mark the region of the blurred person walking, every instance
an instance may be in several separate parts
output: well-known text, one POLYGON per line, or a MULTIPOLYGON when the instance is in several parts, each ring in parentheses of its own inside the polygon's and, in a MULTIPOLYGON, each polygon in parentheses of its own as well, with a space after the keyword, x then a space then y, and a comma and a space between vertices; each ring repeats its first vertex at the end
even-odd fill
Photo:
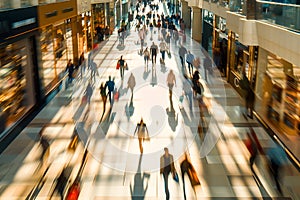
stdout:
POLYGON ((87 102, 90 106, 91 100, 91 98, 93 93, 93 89, 91 83, 89 82, 84 93, 84 94, 86 97, 87 102))
POLYGON ((140 153, 143 154, 143 142, 145 139, 149 139, 149 133, 146 125, 143 120, 143 119, 142 117, 139 123, 138 123, 134 132, 134 136, 136 132, 137 132, 139 144, 140 153))
POLYGON ((102 99, 103 105, 103 114, 105 112, 106 108, 107 95, 106 90, 106 85, 103 83, 101 83, 99 90, 100 88, 100 94, 102 99))
POLYGON ((152 61, 152 64, 156 64, 156 60, 158 48, 158 46, 153 42, 150 48, 151 57, 152 61))
POLYGON ((254 106, 255 94, 252 88, 248 78, 245 71, 243 71, 243 76, 239 83, 240 87, 244 90, 245 96, 245 116, 249 117, 249 118, 253 119, 253 112, 254 106))
POLYGON ((150 52, 149 51, 147 46, 143 53, 144 57, 144 60, 145 64, 147 70, 148 68, 148 64, 150 56, 150 52))
POLYGON ((258 153, 258 151, 257 146, 255 141, 249 133, 247 133, 247 139, 245 143, 247 148, 249 151, 250 155, 249 160, 249 164, 252 171, 253 171, 253 165, 257 157, 258 153))
POLYGON ((206 81, 208 84, 208 74, 212 74, 212 62, 211 60, 207 55, 204 59, 203 63, 204 67, 205 82, 206 81))
POLYGON ((136 85, 135 77, 134 77, 133 73, 131 73, 128 80, 127 84, 129 89, 131 90, 131 102, 133 98, 133 92, 134 88, 136 85))
POLYGON ((161 56, 162 56, 161 61, 162 64, 165 64, 165 54, 168 49, 166 42, 162 39, 159 45, 161 56))
POLYGON ((185 182, 185 177, 184 179, 185 174, 187 174, 191 183, 193 190, 195 186, 200 185, 200 181, 199 180, 196 172, 194 167, 191 162, 188 156, 188 155, 187 151, 184 156, 184 160, 181 162, 180 166, 182 178, 183 184, 184 199, 186 199, 185 182))
POLYGON ((274 180, 276 184, 277 189, 280 194, 282 194, 282 189, 280 183, 281 179, 281 175, 283 175, 279 173, 282 173, 284 165, 286 165, 287 161, 287 156, 283 148, 277 144, 274 144, 277 146, 273 147, 272 147, 267 151, 267 155, 270 163, 270 167, 271 173, 273 176, 274 180))
POLYGON ((85 63, 85 61, 84 52, 82 52, 79 58, 78 64, 80 68, 80 73, 82 79, 83 76, 84 71, 85 73, 85 66, 86 68, 85 63))
POLYGON ((167 77, 167 85, 169 89, 169 97, 171 102, 172 100, 172 91, 175 84, 176 87, 176 81, 175 74, 174 74, 172 69, 171 69, 167 77))
POLYGON ((68 84, 72 83, 73 79, 73 75, 75 68, 74 69, 74 64, 73 64, 71 59, 69 59, 67 64, 65 72, 66 70, 68 73, 68 84))
POLYGON ((42 152, 40 157, 40 161, 44 162, 45 158, 49 156, 50 151, 50 147, 49 140, 46 136, 43 135, 44 127, 40 130, 39 135, 40 140, 39 138, 40 145, 42 148, 42 152))
POLYGON ((186 61, 188 65, 188 68, 190 76, 193 74, 193 66, 194 56, 189 50, 186 56, 186 61))
POLYGON ((172 173, 172 175, 174 175, 176 171, 175 169, 173 155, 169 153, 168 147, 167 149, 165 146, 164 151, 165 153, 160 158, 160 174, 162 174, 164 179, 164 183, 166 198, 166 200, 168 200, 170 199, 170 195, 168 185, 168 178, 170 173, 172 173))
POLYGON ((93 61, 92 60, 90 68, 91 72, 90 80, 94 82, 96 81, 96 75, 100 76, 99 75, 97 68, 97 64, 93 61))
POLYGON ((125 60, 123 59, 123 55, 121 55, 120 60, 119 58, 118 62, 120 66, 119 68, 120 72, 121 79, 123 80, 124 76, 125 64, 125 60))
POLYGON ((184 95, 188 98, 189 102, 190 111, 192 108, 192 102, 193 96, 192 83, 189 78, 188 78, 186 74, 185 73, 184 78, 185 78, 183 82, 183 89, 184 95))
POLYGON ((107 81, 106 82, 105 87, 106 87, 108 88, 108 92, 107 97, 108 95, 110 103, 112 106, 113 100, 113 95, 115 88, 115 84, 113 80, 112 81, 111 76, 109 76, 109 80, 107 81))
POLYGON ((180 45, 179 52, 179 54, 180 58, 183 71, 183 73, 185 73, 184 68, 185 70, 184 66, 185 56, 187 53, 187 49, 182 45, 180 45))
POLYGON ((61 200, 62 200, 66 199, 64 197, 65 193, 65 189, 67 185, 68 181, 67 171, 67 167, 64 167, 59 176, 56 180, 55 186, 54 190, 50 196, 50 200, 51 199, 55 191, 57 191, 57 192, 60 196, 61 200))

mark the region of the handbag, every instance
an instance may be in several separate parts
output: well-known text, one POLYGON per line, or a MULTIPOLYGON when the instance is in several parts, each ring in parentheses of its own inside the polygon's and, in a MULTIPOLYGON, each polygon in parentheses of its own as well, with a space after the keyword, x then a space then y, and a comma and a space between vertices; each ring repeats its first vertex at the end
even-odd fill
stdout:
POLYGON ((118 101, 119 99, 119 92, 117 90, 114 94, 114 100, 118 101))
POLYGON ((189 177, 191 184, 193 187, 197 185, 200 185, 200 181, 199 180, 196 172, 193 166, 190 164, 190 166, 187 173, 188 173, 188 177, 189 177))
POLYGON ((168 51, 168 57, 171 58, 171 53, 172 52, 168 51))
POLYGON ((129 70, 128 65, 126 62, 125 66, 125 70, 129 70))
POLYGON ((182 103, 184 99, 184 95, 182 94, 179 98, 180 103, 182 103))
POLYGON ((120 67, 120 63, 118 62, 117 61, 116 69, 119 69, 120 67))
POLYGON ((200 66, 200 60, 198 56, 197 58, 195 58, 192 62, 192 63, 195 68, 199 68, 200 66))
POLYGON ((87 102, 87 95, 85 95, 87 94, 83 95, 81 100, 81 104, 86 104, 87 102))
POLYGON ((173 173, 173 180, 178 183, 179 183, 179 179, 178 174, 175 170, 173 173))

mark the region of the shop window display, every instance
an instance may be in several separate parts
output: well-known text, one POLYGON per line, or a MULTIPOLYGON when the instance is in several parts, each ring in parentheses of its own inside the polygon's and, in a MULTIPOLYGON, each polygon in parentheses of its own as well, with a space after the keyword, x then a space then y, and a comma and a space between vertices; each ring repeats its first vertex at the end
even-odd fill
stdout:
POLYGON ((242 77, 243 70, 245 70, 247 76, 249 79, 248 72, 249 63, 248 60, 248 47, 247 47, 243 45, 237 41, 236 40, 235 47, 235 58, 234 69, 237 73, 238 74, 242 77))
POLYGON ((26 85, 25 70, 27 66, 27 55, 25 46, 21 43, 13 43, 15 44, 10 44, 5 47, 0 49, 0 112, 0 134, 9 126, 13 124, 20 117, 24 114, 28 105, 26 97, 26 85))
POLYGON ((52 88, 52 86, 56 84, 59 79, 65 71, 68 59, 72 59, 73 57, 72 33, 71 24, 71 20, 66 20, 66 21, 56 26, 51 25, 47 27, 42 29, 40 38, 42 57, 42 79, 45 93, 48 93, 52 88))
POLYGON ((62 24, 61 25, 54 27, 54 48, 55 54, 56 68, 56 75, 57 75, 61 72, 62 72, 66 65, 67 61, 67 51, 65 26, 66 25, 62 24))
POLYGON ((272 84, 271 91, 270 90, 271 95, 268 101, 268 105, 267 116, 278 126, 282 129, 285 134, 294 135, 300 135, 300 129, 299 131, 300 121, 300 105, 299 107, 300 99, 300 67, 295 66, 273 55, 268 56, 267 78, 271 80, 272 84))
POLYGON ((49 85, 54 78, 55 77, 54 64, 55 66, 54 57, 54 52, 53 33, 52 26, 48 26, 48 27, 42 29, 41 36, 41 43, 42 63, 42 71, 43 79, 42 77, 43 83, 44 87, 45 86, 49 85))
POLYGON ((78 40, 80 52, 84 52, 89 51, 92 43, 91 31, 90 14, 91 16, 90 12, 86 12, 86 13, 81 15, 81 20, 80 18, 81 24, 80 22, 81 27, 79 30, 79 36, 78 40))

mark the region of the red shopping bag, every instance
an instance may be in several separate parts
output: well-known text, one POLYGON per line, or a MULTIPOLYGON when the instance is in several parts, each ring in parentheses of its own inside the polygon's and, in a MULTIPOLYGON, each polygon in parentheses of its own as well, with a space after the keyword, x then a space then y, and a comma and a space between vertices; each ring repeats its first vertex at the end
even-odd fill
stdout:
POLYGON ((68 191, 66 198, 66 200, 78 200, 78 199, 80 192, 80 186, 79 182, 75 181, 71 186, 68 191))
POLYGON ((120 67, 120 63, 118 62, 117 61, 116 69, 119 69, 120 67))
POLYGON ((114 94, 114 100, 117 101, 119 100, 119 92, 117 90, 114 94))

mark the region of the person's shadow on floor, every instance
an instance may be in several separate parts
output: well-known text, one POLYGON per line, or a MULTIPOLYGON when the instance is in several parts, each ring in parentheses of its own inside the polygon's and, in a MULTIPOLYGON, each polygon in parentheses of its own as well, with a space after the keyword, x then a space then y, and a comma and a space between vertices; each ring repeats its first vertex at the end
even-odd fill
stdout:
POLYGON ((138 168, 137 171, 134 176, 134 180, 133 187, 131 183, 130 182, 130 187, 131 199, 134 200, 143 200, 145 199, 145 195, 147 191, 148 187, 148 183, 150 176, 150 174, 145 173, 141 172, 141 167, 142 155, 141 153, 139 160, 138 168), (144 184, 146 184, 146 187, 144 187, 144 184), (145 181, 146 179, 146 183, 144 183, 145 181))

